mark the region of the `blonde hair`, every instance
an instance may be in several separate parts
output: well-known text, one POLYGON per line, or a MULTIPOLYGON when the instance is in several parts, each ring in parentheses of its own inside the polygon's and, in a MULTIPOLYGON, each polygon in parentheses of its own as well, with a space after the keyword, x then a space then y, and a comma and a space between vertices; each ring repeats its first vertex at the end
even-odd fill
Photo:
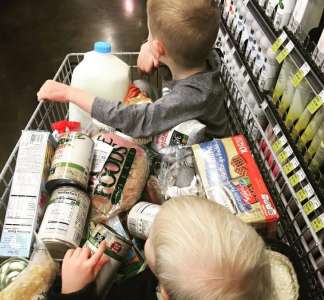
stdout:
POLYGON ((206 59, 216 39, 219 27, 219 12, 217 8, 212 5, 213 0, 196 0, 192 1, 178 0, 148 0, 147 5, 147 10, 149 25, 153 38, 158 37, 164 45, 168 54, 173 60, 177 64, 184 67, 195 67, 201 65, 206 59))
POLYGON ((150 237, 155 258, 155 271, 160 282, 169 294, 172 300, 268 300, 271 296, 271 282, 270 265, 263 240, 252 227, 244 223, 237 217, 233 215, 225 208, 211 201, 196 197, 182 197, 169 200, 163 205, 152 226, 150 237))

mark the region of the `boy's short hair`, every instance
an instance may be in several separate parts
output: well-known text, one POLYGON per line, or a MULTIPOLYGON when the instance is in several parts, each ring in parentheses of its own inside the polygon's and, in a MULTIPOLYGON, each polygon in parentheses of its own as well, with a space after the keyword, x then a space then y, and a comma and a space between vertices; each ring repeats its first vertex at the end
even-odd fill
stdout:
POLYGON ((176 64, 187 68, 201 65, 206 59, 216 39, 219 27, 219 12, 212 0, 196 0, 192 1, 178 0, 148 0, 147 5, 147 10, 150 30, 154 38, 159 38, 164 45, 168 54, 176 64))
POLYGON ((265 300, 272 299, 270 295, 272 290, 270 265, 264 243, 262 239, 251 226, 244 223, 237 217, 233 215, 225 208, 215 203, 205 199, 194 197, 183 197, 172 199, 165 203, 157 216, 151 229, 150 238, 155 260, 155 272, 162 285, 167 291, 172 300, 213 300, 217 299, 228 300, 244 300, 261 299, 265 300))

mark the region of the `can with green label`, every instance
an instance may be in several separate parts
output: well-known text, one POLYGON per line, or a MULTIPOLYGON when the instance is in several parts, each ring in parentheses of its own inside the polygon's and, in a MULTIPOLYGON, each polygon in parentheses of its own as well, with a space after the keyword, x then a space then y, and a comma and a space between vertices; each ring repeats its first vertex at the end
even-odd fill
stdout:
POLYGON ((97 224, 96 228, 91 232, 90 236, 85 244, 85 246, 89 248, 93 254, 96 252, 101 242, 105 240, 106 244, 106 248, 105 253, 109 258, 109 262, 104 266, 97 277, 96 281, 97 295, 102 296, 104 292, 108 291, 112 284, 116 274, 131 247, 132 247, 132 243, 119 234, 112 228, 105 224, 97 224))

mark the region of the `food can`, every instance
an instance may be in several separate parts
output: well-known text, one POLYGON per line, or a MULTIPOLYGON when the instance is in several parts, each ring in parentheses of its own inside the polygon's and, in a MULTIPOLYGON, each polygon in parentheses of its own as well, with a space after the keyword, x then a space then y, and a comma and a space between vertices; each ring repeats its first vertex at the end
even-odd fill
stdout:
POLYGON ((110 258, 109 262, 102 268, 96 280, 97 295, 102 296, 103 292, 107 292, 111 286, 114 278, 117 272, 123 261, 127 255, 132 245, 132 243, 117 233, 114 229, 107 225, 103 224, 98 224, 95 228, 91 233, 89 238, 84 245, 90 249, 92 253, 96 252, 98 248, 100 243, 104 240, 106 241, 106 247, 105 254, 110 258))
POLYGON ((139 202, 131 209, 128 215, 127 220, 127 226, 130 233, 135 237, 142 239, 147 239, 149 234, 150 229, 153 223, 155 218, 161 207, 162 206, 146 202, 139 202))
POLYGON ((39 238, 44 242, 52 256, 56 259, 62 259, 68 249, 78 247, 80 244, 87 217, 90 204, 90 200, 86 193, 74 187, 68 186, 66 187, 61 187, 55 190, 54 191, 51 196, 39 231, 39 238))
POLYGON ((61 135, 59 139, 50 170, 46 188, 50 191, 52 191, 58 187, 67 185, 76 186, 84 190, 87 189, 90 172, 93 157, 94 141, 87 135, 80 132, 68 132, 61 135))

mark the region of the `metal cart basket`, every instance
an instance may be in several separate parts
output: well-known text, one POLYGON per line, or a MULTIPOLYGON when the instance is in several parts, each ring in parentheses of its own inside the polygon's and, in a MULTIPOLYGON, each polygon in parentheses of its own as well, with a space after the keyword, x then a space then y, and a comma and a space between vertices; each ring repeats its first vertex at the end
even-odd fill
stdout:
MULTIPOLYGON (((303 270, 309 278, 308 284, 312 292, 310 299, 323 299, 324 296, 323 287, 322 269, 317 262, 318 257, 323 258, 317 251, 318 240, 314 240, 312 233, 306 242, 304 238, 305 233, 311 230, 309 224, 304 225, 303 220, 302 209, 289 195, 289 190, 287 195, 286 186, 279 179, 279 177, 274 178, 265 158, 261 154, 259 141, 263 138, 271 150, 270 143, 258 121, 249 108, 248 104, 236 102, 228 95, 225 101, 229 116, 233 133, 243 133, 248 139, 250 146, 264 178, 280 212, 281 218, 279 229, 279 235, 280 239, 292 246, 297 252, 303 264, 303 270)), ((25 128, 25 129, 42 130, 51 130, 51 123, 67 118, 69 105, 51 102, 40 102, 36 109, 25 128)), ((19 140, 0 174, 0 231, 2 228, 16 161, 19 143, 19 140)), ((75 67, 83 58, 84 54, 70 54, 66 56, 53 79, 63 83, 70 84, 72 72, 75 67)), ((131 79, 144 78, 139 73, 136 66, 137 53, 113 53, 131 66, 131 79)), ((161 80, 163 73, 161 69, 156 71, 151 76, 143 76, 159 89, 161 88, 161 80)))

